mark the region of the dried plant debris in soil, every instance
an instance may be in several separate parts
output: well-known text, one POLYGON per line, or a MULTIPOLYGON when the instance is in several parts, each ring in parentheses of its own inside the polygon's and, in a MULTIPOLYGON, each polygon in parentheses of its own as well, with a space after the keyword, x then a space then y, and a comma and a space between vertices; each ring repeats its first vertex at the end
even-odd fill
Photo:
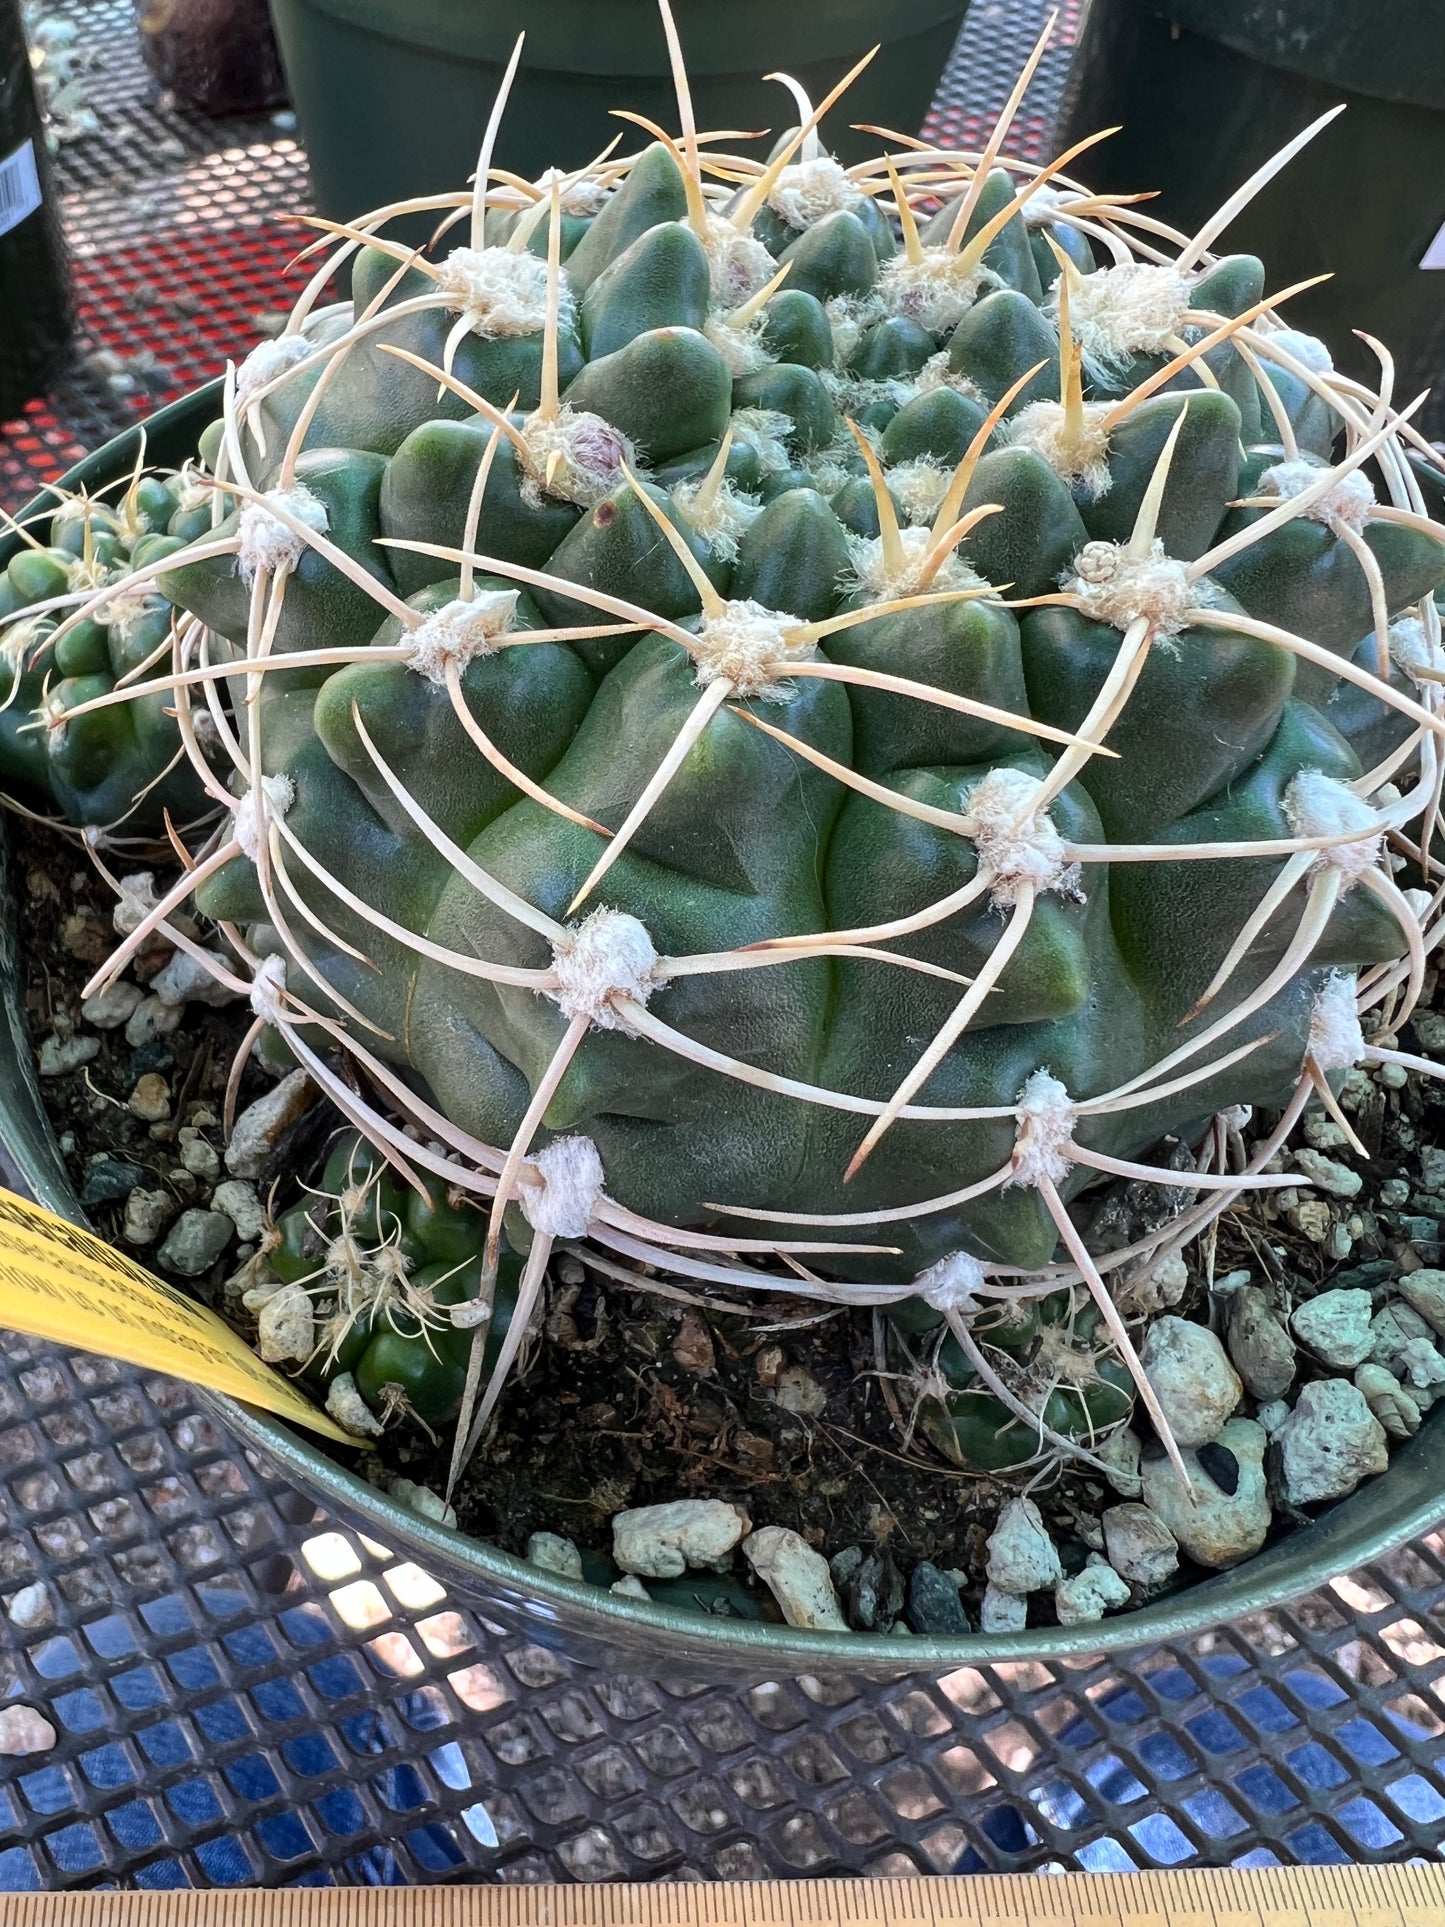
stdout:
MULTIPOLYGON (((559 1544, 597 1584, 618 1583, 611 1522, 619 1512, 691 1500, 735 1506, 756 1543, 778 1528, 832 1561, 824 1579, 846 1622, 864 1630, 947 1631, 1099 1616, 1248 1553, 1199 1538, 1170 1511, 1146 1424, 1142 1491, 1123 1452, 1113 1481, 1052 1454, 1021 1470, 981 1473, 946 1462, 895 1336, 881 1344, 873 1315, 777 1302, 748 1318, 629 1289, 561 1253, 553 1259, 542 1310, 489 1438, 453 1494, 461 1528, 545 1563, 559 1544)), ((1146 1349, 1175 1320, 1216 1338, 1242 1383, 1233 1414, 1190 1457, 1231 1502, 1249 1485, 1248 1438, 1271 1434, 1258 1464, 1259 1517, 1271 1533, 1305 1522, 1319 1468, 1288 1453, 1290 1414, 1330 1400, 1310 1387, 1357 1386, 1392 1446, 1407 1437, 1435 1396, 1436 1329, 1411 1306, 1429 1300, 1445 1216, 1445 1156, 1439 1088, 1387 1064, 1346 1075, 1339 1103, 1368 1160, 1318 1105, 1275 1168, 1300 1171, 1301 1187, 1247 1200, 1221 1218, 1215 1241, 1121 1294, 1146 1349)), ((229 1070, 249 1012, 192 997, 165 941, 144 949, 107 1005, 82 1009, 78 986, 114 940, 113 900, 70 842, 32 829, 17 876, 27 1011, 47 1105, 74 1183, 94 1222, 115 1242, 235 1315, 228 1279, 255 1276, 268 1215, 298 1202, 297 1173, 318 1177, 339 1119, 315 1101, 244 1159, 245 1177, 229 1168, 221 1119, 229 1070)), ((1180 1191, 1116 1183, 1079 1199, 1075 1216, 1100 1254, 1132 1243, 1182 1209, 1180 1191)), ((640 1581, 650 1598, 716 1612, 780 1618, 774 1581, 761 1585, 747 1556, 727 1570, 640 1581)), ((451 1444, 402 1421, 361 1462, 375 1484, 444 1490, 451 1444)), ((1396 1042, 1436 1057, 1445 1051, 1445 1017, 1424 1007, 1396 1042)), ((235 1095, 241 1112, 275 1088, 275 1073, 250 1059, 235 1095)), ((1264 1120, 1234 1119, 1242 1150, 1264 1120)))

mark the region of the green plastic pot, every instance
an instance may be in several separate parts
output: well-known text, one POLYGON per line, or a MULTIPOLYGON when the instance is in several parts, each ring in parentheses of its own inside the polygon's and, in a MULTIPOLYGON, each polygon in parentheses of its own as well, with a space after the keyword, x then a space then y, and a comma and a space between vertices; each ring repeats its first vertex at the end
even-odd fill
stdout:
MULTIPOLYGON (((317 203, 324 214, 340 219, 411 196, 455 189, 472 171, 493 99, 519 32, 526 29, 526 48, 502 129, 497 161, 531 178, 550 166, 579 167, 622 132, 625 146, 634 145, 639 131, 610 115, 621 106, 675 128, 677 112, 656 0, 296 0, 271 0, 291 96, 306 144, 317 203)), ((782 129, 796 118, 783 88, 758 79, 759 68, 788 71, 818 100, 877 41, 883 48, 828 122, 828 141, 850 161, 871 151, 849 123, 870 122, 913 133, 924 117, 968 6, 968 0, 897 0, 881 11, 871 0, 816 0, 809 7, 781 8, 772 0, 677 0, 675 12, 691 78, 699 131, 782 129)))
MULTIPOLYGON (((1265 160, 1328 108, 1346 102, 1347 111, 1308 144, 1225 232, 1223 244, 1268 261, 1273 289, 1331 270, 1333 279, 1287 304, 1290 325, 1323 336, 1344 371, 1378 384, 1379 364, 1352 331, 1361 328, 1384 342, 1397 359, 1396 399, 1406 403, 1445 373, 1445 251, 1436 268, 1422 267, 1445 223, 1445 14, 1434 0, 1143 0, 1089 0, 1077 45, 1058 137, 1059 148, 1105 125, 1121 130, 1089 155, 1089 183, 1097 191, 1160 190, 1150 211, 1191 233, 1265 160)), ((1445 433, 1445 397, 1438 390, 1416 422, 1437 438, 1445 433)))
MULTIPOLYGON (((1387 1554, 1430 1529, 1445 1513, 1445 1424, 1437 1416, 1391 1458, 1388 1472, 1235 1570, 1210 1577, 1129 1614, 1089 1626, 1038 1628, 1011 1635, 949 1638, 805 1634, 783 1627, 640 1603, 546 1573, 492 1546, 426 1521, 365 1483, 312 1440, 270 1416, 217 1394, 201 1393, 224 1427, 327 1511, 428 1570, 460 1602, 583 1663, 639 1674, 756 1681, 798 1674, 884 1677, 1007 1661, 1056 1660, 1194 1635, 1249 1613, 1269 1609, 1387 1554)), ((0 817, 0 1177, 76 1223, 86 1222, 43 1109, 22 1009, 15 908, 5 856, 6 819, 0 817)), ((148 459, 159 465, 177 463, 194 449, 200 430, 219 412, 220 384, 215 382, 155 415, 146 425, 148 459)), ((132 428, 70 471, 62 485, 97 489, 129 473, 136 457, 139 431, 132 428)), ((12 819, 9 826, 23 856, 24 825, 12 819)), ((0 568, 9 561, 14 539, 0 540, 0 568)), ((44 513, 43 498, 21 514, 44 513)))

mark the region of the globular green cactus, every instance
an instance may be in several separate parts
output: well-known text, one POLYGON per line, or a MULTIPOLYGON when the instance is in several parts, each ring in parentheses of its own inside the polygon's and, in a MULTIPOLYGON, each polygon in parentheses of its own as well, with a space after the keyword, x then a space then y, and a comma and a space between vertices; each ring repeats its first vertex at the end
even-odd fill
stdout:
MULTIPOLYGON (((471 1348, 468 1309, 481 1299, 486 1216, 434 1180, 412 1188, 399 1181, 376 1151, 355 1133, 344 1133, 331 1150, 319 1187, 303 1202, 284 1212, 262 1241, 244 1303, 257 1314, 262 1356, 303 1372, 352 1431, 381 1433, 388 1421, 403 1416, 431 1429, 456 1419, 465 1387, 471 1348)), ((486 1322, 485 1350, 496 1356, 508 1329, 521 1262, 509 1249, 502 1256, 486 1322)))
MULTIPOLYGON (((198 488, 189 476, 137 475, 115 505, 82 497, 61 500, 47 519, 48 545, 31 524, 22 530, 23 544, 0 576, 0 781, 21 805, 56 806, 69 824, 134 837, 159 830, 167 810, 180 823, 191 824, 203 814, 206 794, 185 751, 171 696, 159 687, 71 720, 70 712, 171 659, 174 609, 150 579, 133 585, 133 574, 185 547, 211 521, 211 491, 198 488), (80 605, 86 610, 55 634, 64 616, 80 605)), ((209 717, 196 717, 202 744, 213 742, 209 717)))
MULTIPOLYGON (((403 1167, 493 1203, 480 1291, 491 1292, 503 1221, 530 1256, 473 1434, 519 1346, 556 1238, 692 1278, 878 1304, 919 1297, 957 1333, 1023 1275, 1092 1292, 1108 1341, 1136 1362, 1107 1283, 1139 1250, 1095 1262, 1065 1205, 1098 1175, 1154 1175, 1140 1157, 1240 1103, 1299 1110, 1364 1051, 1356 1001, 1403 1017, 1418 991, 1437 904, 1393 881, 1437 816, 1445 531, 1425 514, 1406 412, 1334 375, 1324 348, 1279 320, 1261 266, 1045 170, 998 159, 1023 82, 982 155, 913 146, 846 170, 823 151, 811 107, 766 164, 700 142, 680 84, 683 138, 527 186, 480 162, 474 190, 423 204, 470 238, 417 255, 385 238, 388 210, 343 229, 285 329, 233 378, 211 472, 231 506, 194 548, 150 569, 164 596, 230 648, 135 686, 186 711, 210 699, 234 772, 220 825, 109 972, 187 895, 235 934, 256 1013, 370 1140, 403 1167), (351 306, 317 306, 345 266, 351 306)), ((1149 1248, 1187 1236, 1264 1175, 1205 1168, 1170 1177, 1196 1200, 1149 1248)))

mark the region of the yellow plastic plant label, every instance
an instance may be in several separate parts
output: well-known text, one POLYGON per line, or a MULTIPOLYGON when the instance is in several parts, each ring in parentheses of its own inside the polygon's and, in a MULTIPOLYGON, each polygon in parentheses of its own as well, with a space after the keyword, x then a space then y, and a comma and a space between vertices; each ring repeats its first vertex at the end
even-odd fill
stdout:
POLYGON ((283 1376, 261 1361, 241 1337, 216 1315, 185 1297, 88 1231, 7 1191, 0 1190, 0 1326, 189 1380, 257 1406, 343 1443, 357 1442, 283 1376))

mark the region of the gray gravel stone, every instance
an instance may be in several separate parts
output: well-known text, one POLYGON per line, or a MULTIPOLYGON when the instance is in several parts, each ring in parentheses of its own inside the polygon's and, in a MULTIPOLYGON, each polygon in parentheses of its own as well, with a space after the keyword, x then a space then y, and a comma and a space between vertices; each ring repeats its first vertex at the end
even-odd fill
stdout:
POLYGON ((260 1177, 286 1130, 303 1114, 314 1098, 315 1092, 307 1073, 297 1069, 253 1103, 237 1119, 225 1156, 226 1168, 236 1177, 253 1180, 260 1177))
MULTIPOLYGON (((151 980, 150 990, 165 1003, 174 1006, 197 1002, 213 1007, 223 1007, 237 1001, 240 994, 219 979, 198 959, 183 951, 177 951, 151 980)), ((208 950, 203 953, 221 970, 233 972, 233 961, 218 951, 208 950)))
POLYGON ((1019 1596, 1056 1585, 1063 1576, 1059 1556, 1033 1500, 1024 1497, 1011 1500, 1002 1509, 998 1522, 987 1542, 987 1577, 991 1586, 1019 1596))
POLYGON ((1354 1376, 1354 1384, 1364 1397, 1371 1412, 1383 1428, 1388 1437, 1401 1441, 1413 1435, 1420 1425, 1421 1413, 1419 1404, 1389 1370, 1379 1365, 1368 1363, 1359 1366, 1354 1376))
POLYGON ((1417 1341, 1431 1342, 1433 1336, 1431 1328, 1419 1314, 1400 1300, 1385 1305, 1377 1312, 1371 1322, 1372 1347, 1369 1356, 1371 1362, 1392 1368, 1408 1344, 1417 1341))
POLYGON ((1131 1599, 1130 1585, 1109 1564, 1102 1561, 1095 1562, 1097 1555, 1090 1555, 1090 1562, 1080 1571, 1060 1582, 1054 1592, 1055 1609, 1060 1624, 1065 1626, 1101 1621, 1107 1612, 1128 1605, 1131 1599))
POLYGON ((1273 1314, 1268 1294, 1260 1287, 1245 1284, 1231 1294, 1228 1305, 1227 1340, 1230 1357, 1247 1391, 1257 1400, 1267 1401, 1280 1397, 1294 1381, 1296 1367, 1295 1345, 1273 1314))
POLYGON ((1194 1447, 1216 1439, 1241 1398, 1243 1388, 1221 1342, 1207 1327, 1170 1315, 1156 1320, 1150 1327, 1140 1352, 1142 1364, 1180 1448, 1194 1447))
POLYGON ((1399 1293, 1406 1305, 1425 1321, 1436 1335, 1445 1336, 1445 1270, 1423 1268, 1415 1272, 1402 1275, 1398 1282, 1399 1293))
POLYGON ((235 1228, 230 1218, 222 1213, 192 1207, 181 1214, 160 1247, 157 1258, 163 1267, 186 1277, 202 1277, 223 1254, 234 1235, 235 1228))
MULTIPOLYGON (((248 1304, 248 1308, 256 1310, 258 1327, 257 1351, 264 1362, 275 1364, 303 1361, 310 1356, 315 1344, 314 1313, 313 1303, 304 1286, 293 1282, 268 1291, 258 1304, 248 1304)), ((258 1294, 247 1293, 247 1302, 258 1294)))
POLYGON ((127 1161, 101 1157, 88 1167, 80 1194, 80 1202, 87 1206, 120 1200, 142 1185, 145 1174, 141 1168, 127 1161))
POLYGON ((219 1176, 221 1167, 219 1154, 200 1129, 188 1125, 178 1131, 177 1144, 182 1164, 186 1170, 203 1182, 214 1182, 219 1176))
POLYGON ((913 1632, 923 1635, 945 1636, 970 1632, 970 1623, 956 1582, 931 1562, 922 1562, 909 1574, 905 1612, 907 1623, 913 1632))
POLYGON ((726 1571, 731 1563, 733 1550, 748 1531, 750 1520, 738 1507, 719 1500, 686 1499, 626 1510, 612 1517, 614 1561, 618 1566, 643 1578, 676 1578, 689 1568, 726 1571))
POLYGON ((1115 1492, 1127 1499, 1137 1498, 1140 1491, 1140 1475, 1141 1444, 1137 1434, 1127 1427, 1122 1427, 1112 1433, 1095 1448, 1096 1455, 1106 1464, 1108 1482, 1115 1492))
POLYGON ((253 1242, 261 1237, 266 1225, 266 1215, 254 1185, 244 1180, 233 1179, 217 1184, 211 1199, 212 1210, 223 1213, 231 1221, 241 1242, 253 1242))
POLYGON ((81 1006, 81 1016, 84 1022, 96 1029, 107 1030, 118 1028, 125 1023, 142 1000, 143 993, 139 986, 125 979, 118 979, 84 1001, 81 1006))
POLYGON ((1294 1337, 1325 1365, 1337 1370, 1352 1370, 1369 1358, 1374 1341, 1371 1327, 1372 1305, 1370 1293, 1362 1289, 1334 1289, 1322 1293, 1295 1308, 1291 1321, 1294 1337))
POLYGON ((1178 1545, 1174 1535, 1158 1515, 1143 1504, 1127 1503, 1106 1509, 1101 1519, 1106 1554, 1110 1565, 1126 1580, 1145 1591, 1153 1591, 1173 1577, 1179 1565, 1178 1545))
POLYGON ((100 1050, 99 1038, 78 1034, 63 1037, 53 1034, 46 1037, 40 1045, 37 1057, 39 1076, 48 1078, 66 1075, 78 1069, 95 1058, 100 1050))
POLYGON ((126 1042, 133 1048, 138 1049, 176 1031, 183 1020, 183 1011, 180 1007, 167 1005, 157 996, 145 996, 126 1020, 124 1031, 126 1042))
POLYGON ((1027 1624, 1028 1607, 1026 1598, 1013 1594, 989 1583, 985 1590, 981 1604, 980 1619, 981 1631, 990 1634, 1005 1634, 1024 1630, 1027 1624))
POLYGON ((1342 1163, 1311 1149, 1300 1149, 1295 1152, 1294 1164, 1319 1191, 1327 1195, 1351 1200, 1359 1194, 1363 1181, 1360 1175, 1342 1163))
POLYGON ((567 1578, 580 1580, 583 1575, 581 1554, 575 1543, 568 1538, 550 1532, 538 1531, 531 1534, 527 1540, 525 1556, 528 1562, 542 1570, 567 1578))
POLYGON ((456 1510, 430 1487, 402 1477, 392 1478, 388 1489, 397 1500, 422 1517, 454 1529, 458 1524, 456 1510))
POLYGON ((1192 1451, 1182 1453, 1196 1500, 1191 1502, 1171 1465, 1163 1456, 1145 1461, 1142 1469, 1144 1502, 1158 1515, 1188 1557, 1211 1570, 1234 1566, 1260 1549, 1269 1530, 1271 1514, 1263 1462, 1266 1439, 1264 1428, 1249 1419, 1233 1418, 1224 1427, 1217 1441, 1231 1453, 1239 1469, 1235 1493, 1226 1493, 1200 1465, 1192 1451))
POLYGON ((1407 1341, 1394 1361, 1394 1370, 1415 1389, 1422 1391, 1445 1384, 1445 1357, 1429 1339, 1418 1338, 1407 1341))
POLYGON ((1363 1478, 1384 1471, 1388 1462, 1385 1430, 1372 1413, 1361 1390, 1347 1380, 1332 1378, 1304 1386, 1289 1417, 1276 1433, 1285 1496, 1294 1504, 1305 1505, 1340 1498, 1353 1491, 1363 1478))
POLYGON ((758 1577, 773 1594, 789 1625, 812 1630, 845 1632, 849 1628, 838 1601, 826 1560, 791 1528, 768 1526, 753 1532, 743 1541, 742 1550, 758 1577))
POLYGON ((167 1191, 150 1190, 137 1186, 127 1197, 123 1226, 123 1236, 127 1242, 139 1246, 153 1243, 176 1213, 176 1202, 167 1191))
POLYGON ((359 1437, 381 1437, 384 1428, 362 1398, 351 1373, 340 1373, 333 1378, 328 1386, 325 1408, 328 1414, 344 1429, 359 1437))

